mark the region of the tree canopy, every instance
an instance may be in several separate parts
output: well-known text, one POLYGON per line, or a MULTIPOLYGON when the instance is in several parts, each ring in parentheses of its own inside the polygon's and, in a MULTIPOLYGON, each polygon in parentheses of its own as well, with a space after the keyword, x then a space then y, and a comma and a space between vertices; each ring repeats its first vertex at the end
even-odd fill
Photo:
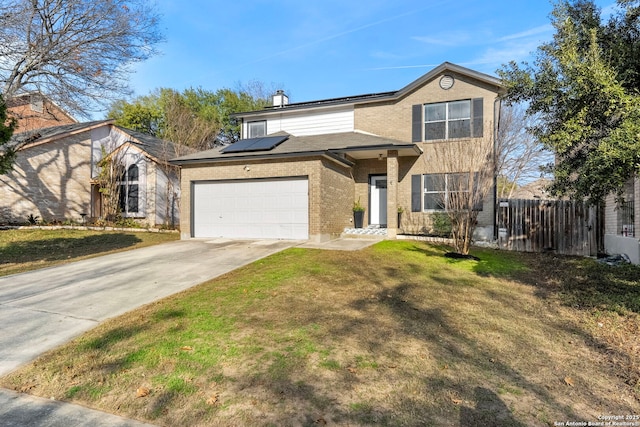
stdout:
POLYGON ((528 103, 527 114, 536 119, 530 128, 531 133, 556 155, 555 163, 549 166, 554 175, 551 193, 597 202, 612 193, 620 193, 627 181, 640 170, 640 64, 640 0, 619 0, 620 11, 603 23, 601 12, 591 0, 572 1, 561 1, 555 4, 551 17, 555 32, 553 40, 538 47, 533 64, 512 62, 498 70, 507 87, 506 101, 528 103))
POLYGON ((14 147, 8 145, 16 125, 15 120, 7 117, 6 105, 1 95, 0 96, 0 175, 6 174, 8 172, 12 169, 16 152, 14 147))
POLYGON ((108 105, 109 101, 129 94, 128 80, 131 70, 131 64, 145 60, 157 53, 155 47, 163 38, 158 28, 159 16, 146 0, 4 0, 0 6, 0 83, 5 100, 21 93, 32 92, 42 93, 70 112, 88 117, 91 111, 108 105))
POLYGON ((157 89, 148 95, 138 97, 130 101, 119 100, 113 103, 107 117, 116 119, 116 124, 198 149, 206 149, 218 145, 232 143, 240 139, 240 125, 230 116, 234 113, 264 108, 269 102, 263 85, 254 82, 247 86, 241 86, 235 90, 225 88, 215 91, 211 91, 200 88, 190 88, 181 92, 166 88, 157 89))

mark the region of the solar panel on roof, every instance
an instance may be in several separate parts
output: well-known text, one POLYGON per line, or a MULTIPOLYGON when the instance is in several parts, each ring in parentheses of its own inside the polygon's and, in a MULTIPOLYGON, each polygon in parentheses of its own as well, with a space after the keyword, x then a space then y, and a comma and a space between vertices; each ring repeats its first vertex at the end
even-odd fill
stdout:
POLYGON ((224 148, 221 152, 225 154, 230 153, 250 152, 257 151, 267 151, 274 148, 286 140, 289 136, 286 135, 282 136, 277 136, 253 138, 241 140, 224 148))

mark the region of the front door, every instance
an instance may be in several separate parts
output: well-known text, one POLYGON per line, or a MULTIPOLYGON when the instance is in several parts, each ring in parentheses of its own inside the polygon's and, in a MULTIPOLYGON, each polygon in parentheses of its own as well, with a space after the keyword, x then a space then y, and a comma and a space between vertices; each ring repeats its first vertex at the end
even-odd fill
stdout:
POLYGON ((387 176, 371 176, 370 179, 370 224, 375 226, 386 227, 387 225, 387 176))

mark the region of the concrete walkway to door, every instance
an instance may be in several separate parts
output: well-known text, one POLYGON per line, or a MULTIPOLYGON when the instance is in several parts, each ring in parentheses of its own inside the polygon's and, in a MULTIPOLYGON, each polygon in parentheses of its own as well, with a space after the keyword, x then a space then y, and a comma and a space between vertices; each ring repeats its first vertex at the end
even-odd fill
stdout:
POLYGON ((178 241, 94 258, 50 268, 0 278, 0 375, 4 375, 48 350, 53 348, 94 327, 100 322, 206 281, 220 275, 302 242, 273 240, 251 241, 216 239, 178 241))

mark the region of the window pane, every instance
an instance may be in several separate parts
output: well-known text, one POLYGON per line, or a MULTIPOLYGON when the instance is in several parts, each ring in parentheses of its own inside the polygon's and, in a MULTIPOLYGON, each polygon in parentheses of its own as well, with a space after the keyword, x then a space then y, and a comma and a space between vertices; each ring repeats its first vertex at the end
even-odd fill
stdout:
POLYGON ((448 103, 449 113, 449 120, 462 119, 470 119, 470 103, 469 99, 464 101, 457 101, 448 103))
POLYGON ((467 138, 471 136, 470 120, 461 120, 449 121, 449 131, 448 138, 467 138))
POLYGON ((445 191, 445 186, 444 175, 440 174, 425 174, 424 177, 424 192, 437 191, 445 191))
POLYGON ((467 210, 470 208, 469 203, 470 203, 469 192, 459 192, 449 192, 447 200, 448 202, 448 208, 454 210, 467 210))
POLYGON ((128 180, 131 181, 138 181, 139 175, 139 170, 137 166, 135 165, 131 165, 128 169, 128 180))
POLYGON ((429 123, 425 124, 425 140, 430 140, 445 139, 446 135, 445 130, 446 132, 446 122, 437 122, 433 123, 429 123))
POLYGON ((263 136, 267 135, 266 134, 266 121, 260 121, 256 122, 252 122, 248 123, 248 137, 251 138, 255 138, 263 136))
POLYGON ((128 186, 127 211, 130 213, 138 213, 138 185, 133 184, 128 186))
POLYGON ((126 185, 119 185, 119 203, 118 205, 121 212, 126 212, 126 185))
POLYGON ((424 210, 444 210, 443 197, 444 193, 426 193, 424 196, 424 210))
POLYGON ((425 122, 438 121, 442 121, 446 119, 446 112, 445 108, 446 104, 442 103, 443 104, 431 104, 425 105, 425 122))
POLYGON ((449 174, 448 177, 447 187, 448 191, 469 191, 469 175, 466 173, 456 173, 454 174, 449 174))

